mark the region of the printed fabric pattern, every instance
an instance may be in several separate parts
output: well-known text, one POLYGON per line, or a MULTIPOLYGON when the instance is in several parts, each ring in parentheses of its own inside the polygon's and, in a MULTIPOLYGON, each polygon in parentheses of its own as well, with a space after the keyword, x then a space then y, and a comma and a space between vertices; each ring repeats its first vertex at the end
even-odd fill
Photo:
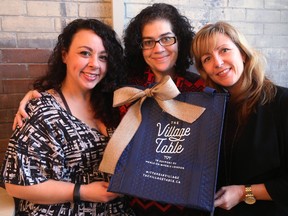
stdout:
MULTIPOLYGON (((109 176, 97 170, 102 158, 103 153, 109 138, 101 134, 95 129, 89 127, 62 108, 53 96, 47 93, 43 93, 41 98, 33 100, 28 104, 27 111, 30 118, 21 129, 17 129, 13 134, 10 140, 1 172, 3 177, 2 181, 13 184, 22 185, 34 185, 44 182, 49 179, 75 183, 86 184, 97 181, 109 181, 109 176)), ((79 204, 67 202, 62 204, 50 205, 42 205, 36 204, 23 200, 17 200, 16 209, 16 215, 31 215, 35 216, 42 215, 52 216, 69 215, 83 215, 100 216, 113 215, 117 216, 128 215, 135 215, 126 203, 125 196, 106 203, 79 202, 79 204)), ((109 129, 112 134, 114 129, 109 129)))

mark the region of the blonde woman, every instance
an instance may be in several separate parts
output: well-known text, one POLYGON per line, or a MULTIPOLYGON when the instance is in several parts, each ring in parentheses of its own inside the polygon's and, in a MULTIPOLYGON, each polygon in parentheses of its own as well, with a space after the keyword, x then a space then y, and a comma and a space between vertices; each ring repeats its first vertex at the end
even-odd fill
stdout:
POLYGON ((191 51, 195 58, 196 67, 208 86, 215 88, 220 92, 230 92, 230 98, 226 118, 220 157, 220 163, 218 179, 218 191, 215 196, 215 216, 229 215, 246 216, 288 216, 288 210, 288 104, 288 89, 274 85, 265 75, 265 60, 260 54, 250 47, 242 34, 227 22, 218 22, 203 27, 194 38, 191 51))

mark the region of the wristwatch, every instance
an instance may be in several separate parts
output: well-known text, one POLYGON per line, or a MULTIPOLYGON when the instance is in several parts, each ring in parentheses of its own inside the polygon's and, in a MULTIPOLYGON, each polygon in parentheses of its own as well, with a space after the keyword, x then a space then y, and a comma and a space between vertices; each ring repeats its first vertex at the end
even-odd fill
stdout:
POLYGON ((245 194, 246 192, 244 200, 245 203, 250 205, 255 203, 256 201, 256 199, 252 192, 252 190, 251 185, 245 185, 245 194))

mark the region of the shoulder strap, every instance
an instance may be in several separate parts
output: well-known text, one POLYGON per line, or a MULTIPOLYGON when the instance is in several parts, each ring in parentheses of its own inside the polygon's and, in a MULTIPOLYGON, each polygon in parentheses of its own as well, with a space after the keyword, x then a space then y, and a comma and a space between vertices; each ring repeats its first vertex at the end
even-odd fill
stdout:
POLYGON ((61 98, 68 113, 69 112, 72 116, 72 113, 64 96, 61 90, 59 89, 55 90, 57 91, 61 98))
POLYGON ((114 133, 115 129, 116 128, 107 128, 106 130, 109 138, 111 138, 113 133, 114 133))

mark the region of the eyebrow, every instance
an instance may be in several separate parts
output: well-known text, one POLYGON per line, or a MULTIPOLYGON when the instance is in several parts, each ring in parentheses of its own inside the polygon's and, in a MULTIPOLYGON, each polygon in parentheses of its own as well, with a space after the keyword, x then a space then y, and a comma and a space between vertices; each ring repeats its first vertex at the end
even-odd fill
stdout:
MULTIPOLYGON (((94 50, 90 47, 86 46, 81 46, 79 47, 78 48, 78 49, 83 48, 87 49, 92 52, 94 50)), ((104 50, 99 53, 103 54, 107 54, 107 52, 108 51, 104 50)))
MULTIPOLYGON (((171 32, 167 32, 162 34, 157 38, 159 38, 170 35, 174 35, 175 34, 171 32)), ((144 36, 146 37, 142 37, 142 39, 154 39, 154 37, 148 36, 144 36)))
MULTIPOLYGON (((221 45, 214 48, 213 50, 219 50, 223 48, 224 47, 230 47, 232 46, 226 43, 222 44, 221 45)), ((211 55, 211 50, 208 50, 208 51, 202 54, 201 56, 207 55, 211 55)))
MULTIPOLYGON (((223 47, 229 47, 233 46, 233 44, 228 43, 224 43, 219 46, 214 48, 219 49, 223 47)), ((235 47, 236 45, 234 43, 235 47)))

